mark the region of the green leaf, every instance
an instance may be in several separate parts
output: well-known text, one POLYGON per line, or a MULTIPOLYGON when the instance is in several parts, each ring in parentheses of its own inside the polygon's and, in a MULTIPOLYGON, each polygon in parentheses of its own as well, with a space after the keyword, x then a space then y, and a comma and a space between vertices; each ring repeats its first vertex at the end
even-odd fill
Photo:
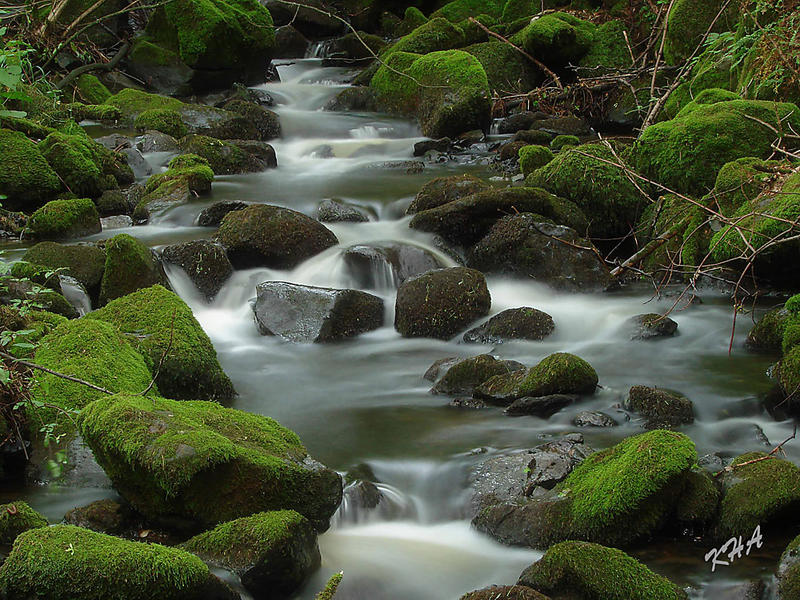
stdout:
POLYGON ((0 383, 4 384, 5 385, 9 383, 10 381, 10 375, 9 371, 5 368, 4 367, 0 367, 0 383))

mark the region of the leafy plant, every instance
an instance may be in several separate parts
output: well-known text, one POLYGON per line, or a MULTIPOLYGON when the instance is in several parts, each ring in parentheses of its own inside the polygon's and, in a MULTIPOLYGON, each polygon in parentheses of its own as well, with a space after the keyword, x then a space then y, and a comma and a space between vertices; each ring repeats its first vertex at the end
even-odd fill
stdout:
POLYGON ((26 93, 20 91, 20 85, 23 81, 27 57, 32 50, 24 41, 12 39, 5 41, 7 27, 0 27, 0 117, 27 117, 26 111, 10 110, 6 108, 6 102, 10 100, 31 100, 26 93))

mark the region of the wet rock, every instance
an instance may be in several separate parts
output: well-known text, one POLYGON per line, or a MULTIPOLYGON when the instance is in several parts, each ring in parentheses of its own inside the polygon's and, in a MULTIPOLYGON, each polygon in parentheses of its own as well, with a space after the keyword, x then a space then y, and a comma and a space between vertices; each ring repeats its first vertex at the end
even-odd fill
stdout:
POLYGON ((489 405, 483 401, 472 397, 459 397, 451 400, 448 406, 461 409, 482 409, 489 408, 489 405))
POLYGON ((358 245, 347 249, 342 257, 350 274, 355 280, 358 287, 372 289, 380 289, 395 288, 407 280, 443 266, 433 254, 426 250, 410 244, 396 243, 388 243, 380 245, 358 245))
POLYGON ((546 313, 529 307, 504 310, 483 324, 466 332, 463 337, 464 342, 477 343, 496 344, 515 339, 533 340, 537 341, 543 339, 552 333, 555 327, 552 317, 546 313))
POLYGON ((323 109, 327 111, 368 112, 373 112, 377 111, 377 99, 375 93, 371 88, 362 86, 355 86, 346 88, 333 98, 326 103, 323 109))
POLYGON ((569 116, 565 117, 559 117, 543 119, 533 124, 529 129, 544 131, 556 135, 563 135, 584 136, 589 135, 590 131, 589 125, 582 119, 576 117, 569 116))
POLYGON ((145 195, 145 187, 138 184, 134 184, 124 189, 105 191, 101 197, 96 201, 98 211, 101 217, 105 217, 121 215, 131 215, 134 211, 136 207, 145 195))
POLYGON ((545 283, 559 290, 572 291, 594 291, 606 289, 611 281, 608 269, 591 242, 579 236, 573 228, 545 222, 537 215, 529 214, 520 214, 504 217, 495 224, 484 238, 469 251, 467 265, 487 273, 512 274, 545 283))
POLYGON ((126 160, 133 173, 134 177, 141 178, 148 176, 152 174, 152 169, 139 151, 133 148, 127 148, 120 151, 126 160))
POLYGON ((512 402, 504 411, 508 416, 517 416, 528 415, 537 416, 543 418, 548 418, 563 408, 578 401, 580 397, 576 395, 559 394, 536 397, 526 397, 520 398, 512 402))
POLYGON ((548 146, 553 139, 554 135, 544 131, 536 130, 521 130, 516 133, 512 139, 515 142, 524 142, 529 145, 543 145, 548 146))
POLYGON ((706 471, 702 469, 694 469, 684 477, 685 483, 677 503, 674 518, 678 529, 691 536, 699 536, 705 534, 717 515, 721 494, 714 478, 706 471))
POLYGON ((784 600, 800 597, 800 536, 797 536, 789 543, 780 558, 777 570, 779 597, 784 600))
POLYGON ((357 509, 373 509, 377 507, 382 499, 382 494, 379 488, 371 481, 359 481, 346 487, 344 491, 343 504, 348 503, 348 508, 353 505, 357 509))
POLYGON ((460 134, 456 139, 456 144, 461 147, 469 147, 484 141, 486 137, 484 133, 481 129, 475 129, 460 134))
POLYGON ((127 234, 119 234, 105 242, 105 266, 100 286, 99 299, 101 306, 112 300, 129 294, 137 290, 159 284, 167 286, 169 285, 161 264, 154 252, 139 240, 127 234))
POLYGON ((120 503, 110 499, 105 499, 93 502, 86 506, 74 508, 67 512, 63 519, 65 523, 94 531, 111 535, 116 535, 131 527, 131 521, 132 515, 130 509, 120 503))
POLYGON ((395 327, 403 337, 432 337, 442 339, 449 339, 476 319, 487 314, 491 305, 491 298, 483 275, 477 271, 461 267, 434 270, 406 281, 398 288, 395 310, 395 327))
POLYGON ((215 175, 237 174, 257 172, 276 167, 277 163, 274 150, 268 143, 252 140, 220 140, 196 134, 192 134, 182 138, 179 143, 183 152, 197 155, 207 160, 215 175))
POLYGON ((33 509, 25 501, 17 501, 0 505, 0 543, 10 546, 19 535, 26 531, 49 526, 49 524, 45 517, 33 509))
POLYGON ((132 140, 124 135, 114 133, 97 138, 95 138, 95 141, 110 150, 115 151, 133 147, 132 146, 132 140))
POLYGON ((291 25, 287 25, 276 28, 275 33, 275 49, 274 58, 304 58, 310 42, 306 37, 291 25))
MULTIPOLYGON (((535 240, 529 241, 529 245, 561 246, 576 250, 564 243, 553 241, 552 236, 561 237, 568 241, 581 240, 574 232, 567 233, 553 225, 533 226, 549 219, 571 226, 585 229, 585 219, 575 205, 550 194, 544 190, 533 188, 505 188, 489 190, 470 195, 437 207, 416 213, 409 224, 411 228, 440 235, 451 243, 468 246, 476 243, 489 233, 495 224, 504 219, 506 225, 498 229, 485 245, 496 244, 504 238, 509 238, 507 245, 513 246, 523 244, 529 236, 538 235, 544 239, 537 244, 535 240), (516 213, 535 213, 535 216, 516 213)), ((479 261, 483 256, 479 253, 474 260, 479 261)), ((536 271, 531 264, 527 271, 536 271)), ((520 255, 516 262, 524 263, 520 255)), ((489 247, 481 252, 488 254, 489 247)))
POLYGON ((517 113, 501 119, 498 123, 498 133, 503 134, 515 133, 521 130, 528 130, 537 123, 547 118, 547 114, 537 111, 535 112, 528 111, 517 113))
POLYGON ((450 138, 445 137, 437 140, 426 140, 415 143, 413 155, 416 157, 423 156, 428 152, 432 150, 438 152, 445 153, 450 149, 452 142, 450 138))
POLYGON ((294 511, 282 511, 264 512, 225 523, 212 530, 194 537, 182 544, 181 548, 199 556, 205 561, 232 571, 239 577, 244 587, 258 600, 267 600, 292 596, 320 566, 321 557, 317 541, 317 533, 307 519, 294 511))
POLYGON ((167 246, 162 252, 162 260, 167 263, 175 264, 181 268, 207 300, 213 299, 233 273, 233 267, 224 249, 221 245, 208 240, 196 240, 167 246))
POLYGON ((261 204, 227 213, 222 221, 216 237, 226 248, 232 264, 237 268, 266 267, 280 269, 290 269, 310 257, 338 243, 336 236, 316 220, 294 210, 271 205, 261 204))
POLYGON ((175 207, 187 204, 194 198, 193 194, 187 182, 183 180, 172 180, 164 183, 143 197, 134 210, 132 217, 136 224, 143 224, 148 222, 152 213, 159 213, 175 207))
POLYGON ((304 6, 299 8, 283 4, 277 0, 267 0, 264 4, 271 14, 276 26, 284 26, 291 23, 291 25, 309 39, 314 40, 336 36, 344 31, 344 23, 328 15, 330 10, 321 0, 308 0, 304 6))
POLYGON ((103 230, 119 229, 131 227, 134 225, 132 218, 127 215, 116 215, 113 216, 101 218, 101 225, 103 230))
POLYGON ((219 226, 225 216, 230 212, 237 210, 243 210, 249 206, 247 203, 239 201, 220 201, 201 211, 198 217, 197 224, 200 226, 212 227, 219 226))
POLYGON ((626 321, 626 327, 632 340, 647 340, 664 337, 669 337, 675 335, 678 325, 673 319, 654 313, 649 313, 635 316, 626 321))
POLYGON ((331 198, 322 201, 317 209, 317 219, 321 222, 365 222, 369 221, 369 216, 360 208, 335 198, 331 198))
POLYGON ((178 142, 174 137, 158 131, 150 130, 136 138, 135 146, 142 154, 157 152, 179 152, 180 148, 178 142))
POLYGON ((763 580, 757 579, 743 583, 739 583, 726 581, 712 581, 703 585, 703 594, 710 598, 724 598, 727 600, 769 600, 770 596, 767 595, 767 587, 763 580))
POLYGON ((618 425, 616 421, 611 417, 602 412, 590 411, 581 411, 572 420, 573 425, 580 427, 612 427, 618 425))
POLYGON ((560 597, 579 598, 583 599, 616 597, 630 599, 656 598, 666 600, 687 600, 686 592, 664 577, 655 573, 638 561, 620 550, 588 542, 568 541, 552 546, 540 560, 529 567, 521 574, 518 584, 560 597))
POLYGON ((518 154, 519 150, 529 144, 521 141, 512 141, 501 146, 498 152, 497 156, 500 161, 518 161, 518 154))
POLYGON ((528 587, 518 585, 506 586, 498 586, 494 585, 483 589, 470 592, 462 596, 459 600, 497 600, 501 599, 506 600, 549 600, 546 596, 528 587))
POLYGON ((594 393, 598 380, 597 374, 590 364, 579 357, 568 353, 555 353, 548 356, 535 366, 524 371, 516 371, 507 375, 499 375, 491 378, 475 388, 473 395, 494 404, 507 405, 519 398, 546 396, 556 394, 590 394, 594 393))
POLYGON ((275 112, 269 110, 258 104, 235 98, 224 105, 224 110, 230 113, 246 119, 248 126, 240 128, 237 123, 230 133, 225 132, 225 122, 216 125, 208 135, 222 139, 235 139, 267 141, 281 137, 281 129, 279 117, 275 112), (218 135, 213 135, 214 131, 218 135))
POLYGON ((630 388, 628 397, 625 402, 625 408, 638 413, 645 418, 644 426, 647 430, 660 428, 671 429, 694 421, 693 406, 691 400, 680 394, 665 390, 638 385, 630 388))
POLYGON ((725 461, 718 453, 712 453, 701 456, 698 460, 698 465, 713 474, 714 474, 722 470, 725 466, 725 461))
POLYGON ((62 273, 75 277, 89 292, 94 301, 98 298, 106 258, 104 250, 93 244, 72 244, 66 245, 53 242, 42 242, 29 248, 23 256, 24 261, 54 269, 62 269, 62 273))
POLYGON ((580 434, 574 433, 565 435, 560 439, 537 446, 533 451, 526 469, 526 487, 524 493, 527 497, 532 495, 536 488, 551 489, 557 484, 566 479, 573 469, 592 453, 592 449, 584 444, 584 437, 580 434))
POLYGON ((462 394, 472 394, 474 388, 495 375, 506 374, 525 367, 517 362, 500 360, 488 354, 484 354, 464 359, 452 364, 435 384, 431 390, 433 394, 457 395, 462 394))
POLYGON ((429 381, 434 382, 443 376, 449 368, 460 361, 461 359, 457 357, 448 357, 446 358, 438 359, 427 369, 423 376, 423 378, 429 381))
POLYGON ((332 342, 355 336, 378 328, 382 325, 384 313, 383 300, 370 294, 355 290, 342 290, 298 285, 284 282, 265 282, 257 286, 257 298, 254 308, 255 316, 261 333, 265 335, 276 335, 291 342, 332 342))
POLYGON ((471 175, 466 174, 436 178, 426 183, 420 190, 405 213, 412 214, 437 207, 491 188, 488 183, 471 175))

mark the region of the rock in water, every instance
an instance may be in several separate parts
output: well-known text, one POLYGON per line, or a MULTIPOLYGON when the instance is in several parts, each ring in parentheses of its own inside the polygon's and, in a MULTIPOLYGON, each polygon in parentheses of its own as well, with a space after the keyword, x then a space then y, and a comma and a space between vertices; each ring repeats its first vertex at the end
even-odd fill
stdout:
POLYGON ((464 342, 486 343, 495 344, 514 339, 541 340, 551 334, 555 328, 552 317, 546 313, 530 307, 505 310, 491 318, 485 323, 466 332, 463 337, 464 342))
POLYGON ((632 340, 647 340, 673 336, 677 332, 678 324, 671 318, 654 313, 649 313, 635 316, 626 321, 626 327, 632 340))
POLYGON ((630 388, 629 395, 625 402, 625 408, 639 413, 645 418, 644 427, 648 429, 662 428, 667 429, 676 427, 683 424, 688 424, 694 422, 693 406, 692 401, 679 393, 638 385, 630 388))
POLYGON ((343 256, 346 266, 359 287, 374 289, 395 288, 406 280, 442 266, 433 254, 424 249, 410 244, 398 243, 386 243, 378 245, 360 245, 351 247, 346 250, 343 256))
POLYGON ((511 361, 499 360, 487 353, 459 361, 448 367, 444 374, 435 384, 431 390, 432 394, 445 394, 450 395, 471 394, 474 388, 495 375, 505 374, 526 368, 522 364, 511 361))
POLYGON ((549 600, 546 596, 528 587, 517 585, 511 586, 492 586, 465 594, 460 600, 549 600))
POLYGON ((504 410, 505 414, 512 416, 516 416, 531 415, 546 418, 550 417, 561 409, 579 400, 581 396, 566 394, 554 394, 545 396, 533 397, 525 397, 517 399, 504 410))
POLYGON ((295 433, 270 418, 222 407, 218 403, 199 401, 178 401, 132 395, 103 396, 85 408, 79 416, 79 426, 84 439, 122 497, 146 518, 173 526, 210 527, 259 512, 291 508, 309 519, 318 530, 325 530, 342 497, 342 477, 311 458, 295 433))
POLYGON ((213 299, 233 272, 233 267, 228 259, 224 249, 221 245, 207 240, 196 240, 168 246, 162 252, 162 261, 174 264, 182 268, 201 293, 209 300, 213 299))
POLYGON ((362 291, 347 289, 342 290, 299 285, 285 282, 265 282, 257 286, 257 298, 254 308, 256 320, 261 333, 265 335, 275 335, 292 342, 330 342, 344 339, 379 328, 383 323, 384 310, 382 299, 362 291))
POLYGON ((220 225, 224 217, 230 212, 247 208, 249 204, 239 201, 220 201, 201 211, 198 217, 197 223, 199 226, 216 227, 220 225))
POLYGON ((293 510, 264 512, 225 523, 212 530, 194 537, 180 547, 197 555, 205 561, 235 572, 239 577, 244 587, 258 600, 267 600, 290 597, 320 565, 321 557, 317 541, 317 533, 306 518, 293 510))
POLYGON ((478 271, 461 267, 454 267, 431 271, 403 283, 398 290, 395 317, 395 327, 403 337, 430 337, 448 340, 476 319, 489 313, 491 299, 484 276, 478 271))

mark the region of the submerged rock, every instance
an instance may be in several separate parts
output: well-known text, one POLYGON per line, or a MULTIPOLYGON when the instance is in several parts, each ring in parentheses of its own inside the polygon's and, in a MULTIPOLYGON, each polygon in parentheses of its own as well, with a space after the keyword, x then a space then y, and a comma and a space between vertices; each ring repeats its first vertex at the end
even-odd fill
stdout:
POLYGON ((644 425, 645 429, 671 429, 694 421, 693 405, 691 400, 680 394, 665 390, 639 385, 630 388, 629 393, 624 405, 626 409, 641 414, 645 420, 644 425))
POLYGON ((632 340, 648 340, 657 338, 668 337, 675 335, 678 325, 674 320, 668 317, 653 313, 647 313, 632 317, 626 321, 626 328, 632 340))
POLYGON ((431 337, 448 340, 474 320, 489 313, 491 298, 483 275, 477 271, 461 267, 452 268, 435 270, 405 281, 398 289, 395 311, 395 327, 403 337, 431 337))
POLYGON ((332 342, 352 337, 379 328, 383 323, 384 311, 382 298, 358 290, 323 288, 280 282, 263 282, 256 287, 257 299, 254 308, 255 316, 260 332, 265 335, 275 335, 292 342, 332 342))
POLYGON ((580 396, 568 394, 555 394, 546 396, 532 397, 523 397, 515 400, 504 410, 505 414, 512 416, 532 415, 544 418, 548 418, 563 408, 578 401, 580 396))
POLYGON ((238 210, 243 210, 249 206, 247 203, 239 201, 220 201, 201 211, 198 217, 197 223, 199 226, 214 227, 219 226, 226 215, 231 212, 238 210))
POLYGON ((221 524, 212 530, 194 537, 182 544, 181 548, 198 556, 207 562, 234 572, 240 579, 243 585, 257 600, 289 597, 302 586, 320 565, 321 558, 317 542, 317 533, 306 518, 291 509, 271 512, 264 512, 221 524))
POLYGON ((209 300, 213 299, 233 273, 233 268, 223 247, 219 244, 206 240, 196 240, 167 246, 162 252, 162 261, 177 265, 184 271, 200 292, 209 300))
POLYGON ((317 209, 317 219, 321 222, 365 222, 369 221, 369 216, 361 208, 334 198, 322 201, 317 209))
POLYGON ((611 427, 619 425, 614 419, 605 413, 594 411, 581 411, 572 420, 573 425, 580 427, 611 427))
POLYGON ((79 418, 81 433, 120 494, 138 511, 149 519, 177 526, 183 525, 208 527, 263 511, 292 509, 307 517, 320 531, 327 528, 329 519, 341 501, 342 483, 340 476, 311 458, 296 435, 270 418, 225 408, 213 402, 181 401, 125 395, 103 397, 84 409, 79 418))
POLYGON ((438 259, 430 252, 422 248, 409 244, 392 242, 384 244, 364 245, 352 246, 344 252, 343 257, 345 264, 358 287, 373 289, 384 289, 397 287, 408 279, 442 267, 438 259))
POLYGON ((529 307, 504 310, 481 325, 466 332, 463 337, 464 342, 495 344, 502 343, 509 340, 520 339, 539 341, 543 339, 552 333, 555 327, 552 317, 546 313, 529 307))

